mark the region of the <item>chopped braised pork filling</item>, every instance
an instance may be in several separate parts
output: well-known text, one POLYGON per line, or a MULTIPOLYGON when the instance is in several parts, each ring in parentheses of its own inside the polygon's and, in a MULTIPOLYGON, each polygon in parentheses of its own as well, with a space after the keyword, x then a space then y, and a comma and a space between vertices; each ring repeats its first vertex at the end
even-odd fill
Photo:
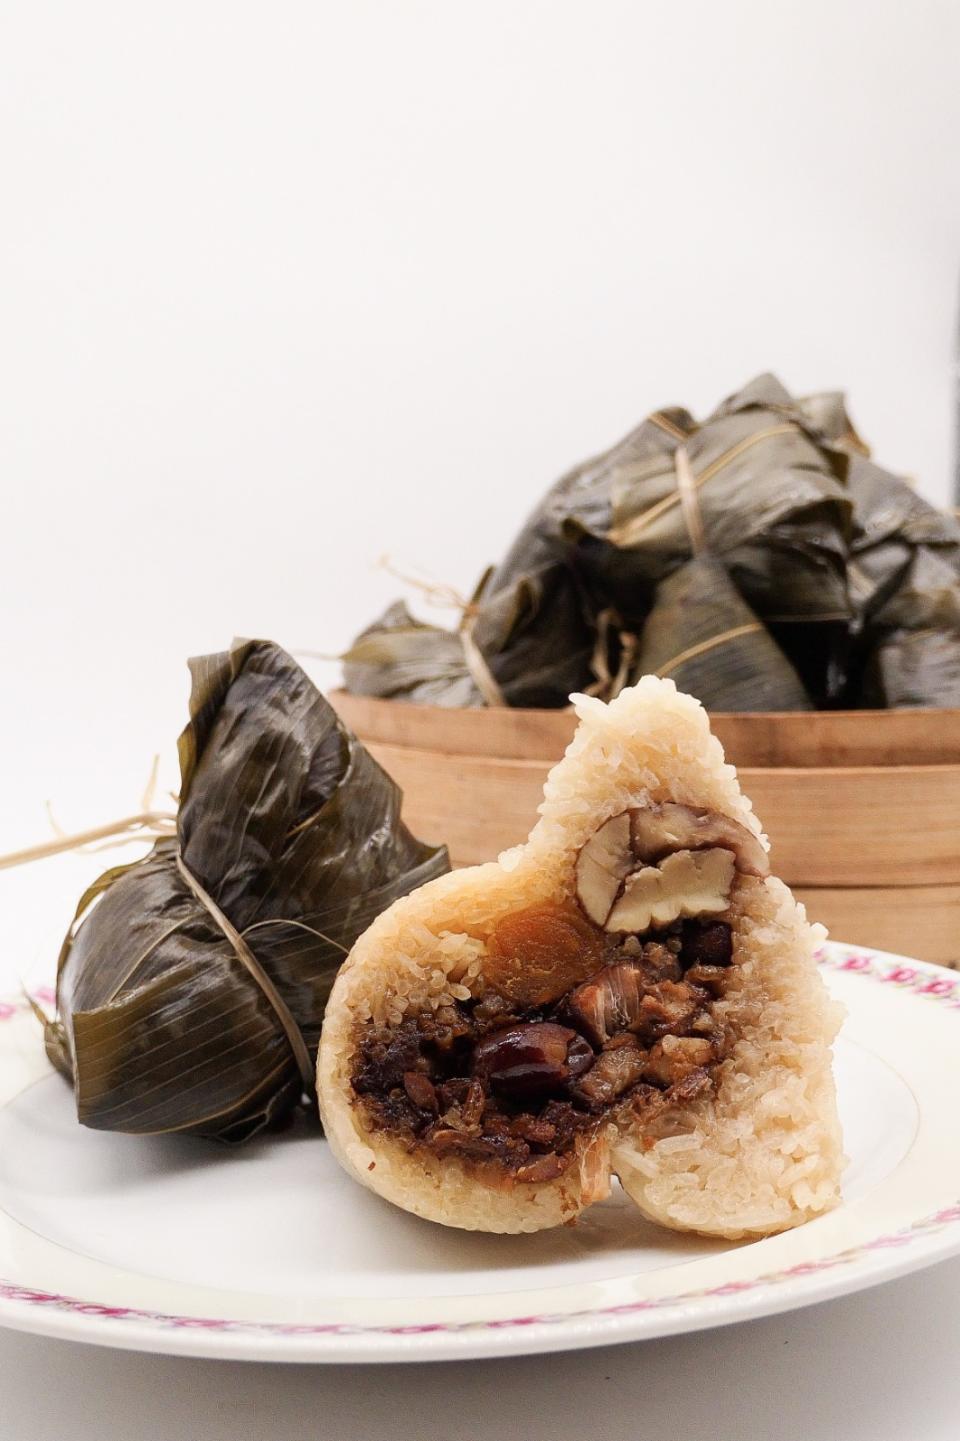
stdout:
POLYGON ((559 1177, 602 1121, 635 1117, 690 1100, 712 1085, 711 1074, 723 1055, 724 1039, 710 1009, 723 990, 733 959, 730 925, 712 918, 679 920, 666 930, 641 937, 609 937, 567 907, 540 907, 506 918, 497 928, 483 996, 473 1001, 454 1001, 406 1019, 397 1027, 366 1025, 359 1039, 353 1086, 371 1125, 390 1131, 411 1148, 423 1148, 438 1157, 454 1156, 491 1178, 532 1183, 559 1177), (556 976, 548 965, 551 945, 561 953, 556 976))

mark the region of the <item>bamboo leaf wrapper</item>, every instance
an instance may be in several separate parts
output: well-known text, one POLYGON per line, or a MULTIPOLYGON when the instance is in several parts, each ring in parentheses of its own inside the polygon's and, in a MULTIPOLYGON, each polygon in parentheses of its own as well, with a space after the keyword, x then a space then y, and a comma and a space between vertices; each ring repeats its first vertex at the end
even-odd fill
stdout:
POLYGON ((79 1120, 94 1128, 139 1133, 180 1132, 240 1141, 283 1119, 300 1103, 306 1084, 290 1032, 291 1024, 308 1056, 315 1057, 326 999, 345 951, 376 915, 400 895, 448 869, 446 851, 417 841, 400 821, 400 794, 288 654, 270 642, 250 640, 225 653, 193 660, 190 720, 179 742, 182 783, 176 838, 161 840, 144 860, 109 870, 84 896, 61 952, 57 988, 58 1018, 47 1028, 48 1055, 74 1083, 79 1120), (248 970, 229 935, 234 930, 255 961, 248 970))

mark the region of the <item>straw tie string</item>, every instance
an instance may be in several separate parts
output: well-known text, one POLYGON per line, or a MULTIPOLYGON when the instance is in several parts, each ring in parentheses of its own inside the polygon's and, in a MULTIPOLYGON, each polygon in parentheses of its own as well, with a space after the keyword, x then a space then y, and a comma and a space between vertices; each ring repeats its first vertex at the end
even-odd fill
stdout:
POLYGON ((312 1095, 315 1088, 314 1070, 308 1049, 299 1027, 281 995, 243 937, 189 869, 178 850, 176 856, 177 869, 191 893, 206 911, 232 947, 237 957, 259 987, 275 1012, 285 1034, 297 1064, 307 1094, 312 1095))

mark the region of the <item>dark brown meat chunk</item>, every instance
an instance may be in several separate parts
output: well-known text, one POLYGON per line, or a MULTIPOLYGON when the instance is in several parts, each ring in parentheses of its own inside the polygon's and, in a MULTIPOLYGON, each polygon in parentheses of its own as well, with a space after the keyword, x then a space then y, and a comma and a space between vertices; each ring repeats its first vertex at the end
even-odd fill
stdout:
POLYGON ((534 1148, 545 1149, 552 1146, 557 1138, 557 1130, 555 1126, 538 1117, 522 1114, 508 1123, 508 1129, 511 1134, 527 1142, 534 1148))
POLYGON ((466 1077, 453 1077, 446 1081, 439 1083, 436 1088, 441 1110, 445 1112, 462 1105, 466 1099, 470 1086, 470 1079, 466 1077))
POLYGON ((634 1045, 621 1045, 604 1051, 585 1075, 571 1085, 571 1095, 589 1110, 598 1111, 609 1105, 640 1079, 645 1067, 646 1053, 634 1045))
POLYGON ((567 1162, 553 1151, 536 1157, 518 1167, 515 1173, 515 1177, 518 1182, 533 1183, 549 1181, 561 1175, 567 1162))
POLYGON ((729 972, 727 967, 708 965, 697 965, 691 967, 686 973, 684 978, 687 984, 695 985, 708 992, 711 997, 715 997, 723 993, 729 972))
POLYGON ((354 1089, 360 1093, 386 1093, 402 1085, 404 1073, 418 1069, 421 1061, 421 1040, 416 1023, 407 1021, 395 1031, 373 1036, 363 1049, 361 1063, 353 1078, 354 1089))
POLYGON ((551 1100, 540 1113, 540 1119, 555 1128, 556 1134, 555 1149, 561 1153, 569 1147, 582 1127, 584 1118, 574 1107, 569 1100, 551 1100))
POLYGON ((470 1129, 479 1128, 485 1105, 485 1092, 480 1080, 474 1079, 469 1084, 466 1095, 460 1106, 460 1118, 463 1125, 470 1129))
POLYGON ((430 1113, 435 1116, 439 1113, 439 1104, 435 1087, 427 1075, 418 1071, 406 1071, 403 1075, 403 1084, 405 1092, 412 1103, 419 1109, 430 1113))
POLYGON ((643 967, 639 961, 629 960, 614 963, 603 968, 574 990, 567 999, 564 1010, 569 1019, 595 1046, 600 1047, 616 1032, 630 1028, 639 1017, 645 988, 643 967))
POLYGON ((606 1052, 624 1047, 631 1047, 635 1049, 639 1046, 636 1036, 629 1032, 624 1031, 616 1034, 609 1041, 604 1044, 603 1051, 606 1052))
POLYGON ((700 1007, 701 999, 693 988, 681 982, 664 981, 648 989, 641 1001, 639 1014, 629 1028, 635 1032, 648 1043, 665 1034, 682 1032, 688 1028, 700 1007))
POLYGON ((679 972, 675 956, 665 947, 653 945, 651 949, 662 954, 651 963, 644 958, 616 962, 603 968, 571 993, 564 1006, 564 1014, 596 1047, 602 1046, 616 1033, 623 1030, 634 1031, 649 1042, 668 1031, 684 1029, 692 1019, 704 997, 683 981, 667 978, 679 972))
POLYGON ((378 1125, 384 1129, 402 1135, 415 1136, 423 1127, 426 1118, 424 1114, 412 1104, 404 1091, 395 1090, 384 1096, 371 1097, 371 1101, 378 1125))
POLYGON ((493 1141, 450 1128, 436 1127, 426 1133, 425 1138, 439 1157, 454 1154, 462 1158, 474 1160, 493 1160, 497 1155, 497 1147, 493 1141))

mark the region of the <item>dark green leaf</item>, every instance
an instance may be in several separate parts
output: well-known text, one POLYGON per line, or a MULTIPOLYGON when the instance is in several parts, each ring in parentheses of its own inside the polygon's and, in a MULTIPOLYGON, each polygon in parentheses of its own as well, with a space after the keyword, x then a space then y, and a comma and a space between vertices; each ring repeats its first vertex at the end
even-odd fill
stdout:
POLYGON ((486 702, 476 667, 485 667, 487 688, 497 692, 497 699, 508 705, 556 707, 565 703, 570 693, 588 683, 593 639, 573 577, 563 565, 554 565, 520 577, 496 591, 489 578, 470 608, 469 629, 447 630, 416 620, 401 602, 390 607, 381 619, 358 636, 343 657, 345 686, 354 693, 383 696, 448 707, 479 706, 486 702), (472 657, 467 648, 471 641, 477 653, 472 657))
POLYGON ((298 1103, 304 1086, 286 1032, 267 994, 241 963, 230 941, 187 885, 177 866, 177 855, 244 939, 314 1055, 327 996, 346 949, 391 900, 448 869, 446 851, 417 842, 400 820, 400 794, 291 658, 274 644, 256 640, 192 662, 191 719, 180 740, 182 790, 177 841, 161 841, 144 861, 112 870, 83 897, 81 912, 96 903, 64 944, 58 976, 58 1019, 47 1037, 51 1058, 72 1076, 80 1121, 95 1128, 146 1133, 179 1131, 239 1141, 280 1118, 298 1103))
MULTIPOLYGON (((905 629, 900 619, 879 619, 884 604, 907 585, 915 611, 930 569, 912 564, 922 548, 937 556, 960 577, 960 527, 920 499, 904 481, 873 464, 838 391, 795 399, 773 375, 763 374, 725 400, 701 423, 683 409, 658 410, 615 446, 564 475, 543 497, 485 586, 472 632, 487 671, 499 687, 496 704, 562 706, 574 688, 607 695, 632 665, 630 643, 651 619, 645 649, 682 651, 683 626, 665 583, 701 553, 712 557, 718 607, 736 594, 767 630, 772 671, 762 702, 777 707, 877 704, 876 695, 901 696, 900 704, 934 704, 954 691, 949 635, 938 644, 908 641, 911 656, 926 648, 927 661, 900 684, 892 681, 893 633, 905 629), (862 693, 869 653, 883 640, 886 680, 875 656, 868 695, 862 693), (667 615, 676 617, 677 633, 671 644, 665 628, 667 615)), ((388 618, 359 640, 348 656, 346 682, 349 688, 449 705, 490 703, 465 652, 463 634, 410 623, 393 634, 388 618)), ((931 615, 942 609, 932 594, 923 599, 931 615)), ((731 681, 741 691, 740 672, 731 681)))
POLYGON ((651 612, 641 633, 632 680, 647 672, 672 678, 679 688, 699 698, 705 706, 718 711, 806 710, 813 707, 796 672, 737 591, 720 560, 699 555, 660 583, 651 612))
POLYGON ((930 547, 920 546, 911 557, 894 590, 865 617, 862 639, 863 663, 862 695, 864 704, 884 707, 905 706, 960 707, 960 585, 952 562, 930 547))

